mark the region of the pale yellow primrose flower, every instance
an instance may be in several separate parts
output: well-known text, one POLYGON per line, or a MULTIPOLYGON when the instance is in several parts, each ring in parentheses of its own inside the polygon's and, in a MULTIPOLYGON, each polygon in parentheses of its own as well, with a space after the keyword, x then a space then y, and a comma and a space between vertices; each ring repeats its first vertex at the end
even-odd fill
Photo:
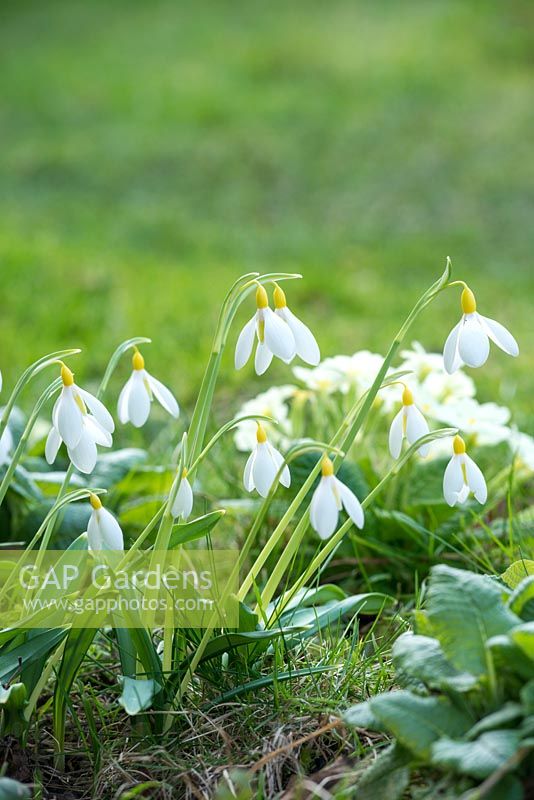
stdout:
MULTIPOLYGON (((257 422, 256 446, 246 462, 243 480, 246 491, 250 492, 256 489, 262 498, 267 496, 281 467, 284 460, 282 454, 268 442, 266 431, 261 424, 257 422)), ((279 481, 284 487, 289 487, 291 482, 290 472, 287 463, 281 473, 279 481)))
POLYGON ((445 500, 450 507, 465 502, 471 491, 480 504, 484 504, 487 499, 487 486, 483 475, 480 469, 472 459, 467 455, 465 443, 458 434, 453 441, 453 455, 445 470, 443 481, 443 491, 445 500))
POLYGON ((122 530, 114 515, 103 507, 100 498, 94 494, 90 494, 90 503, 93 510, 87 527, 88 545, 89 549, 93 551, 114 550, 124 551, 124 543, 122 530))
POLYGON ((101 401, 75 384, 73 374, 70 369, 63 364, 60 369, 63 385, 61 393, 54 406, 52 414, 52 426, 46 442, 45 455, 48 463, 53 464, 62 441, 67 445, 68 454, 74 466, 83 473, 91 473, 95 467, 97 456, 97 444, 106 447, 111 447, 114 428, 113 419, 101 401))
POLYGON ((517 356, 519 352, 518 344, 510 332, 502 325, 496 321, 483 316, 476 311, 476 301, 473 292, 465 284, 461 297, 461 306, 463 315, 459 323, 452 330, 445 343, 443 354, 445 368, 448 373, 452 373, 464 363, 471 367, 481 367, 486 361, 489 354, 489 340, 491 339, 498 347, 511 356, 517 356))
POLYGON ((174 418, 179 417, 179 406, 174 396, 166 386, 152 376, 145 368, 144 358, 136 348, 132 360, 133 372, 120 393, 117 409, 119 421, 123 424, 130 422, 137 428, 142 427, 148 418, 154 396, 164 409, 174 418))
POLYGON ((361 529, 364 525, 364 514, 360 502, 354 493, 334 475, 334 469, 332 461, 325 455, 322 461, 322 476, 312 498, 310 509, 310 523, 321 539, 327 539, 331 537, 338 525, 339 512, 343 507, 356 526, 361 529))
MULTIPOLYGON (((276 426, 266 421, 261 422, 271 440, 277 444, 292 436, 292 426, 289 417, 289 408, 286 401, 294 396, 298 390, 296 386, 286 385, 277 387, 272 387, 266 391, 247 401, 242 405, 237 414, 238 417, 260 415, 272 417, 276 422, 276 426)), ((257 425, 255 419, 247 419, 238 424, 234 435, 234 439, 237 449, 241 451, 250 451, 256 446, 256 437, 257 425)))
MULTIPOLYGON (((414 403, 413 392, 405 385, 402 396, 402 407, 393 420, 390 428, 389 437, 389 447, 391 455, 395 460, 399 457, 401 452, 403 439, 406 438, 409 444, 413 444, 424 435, 429 433, 429 426, 424 416, 414 403)), ((430 444, 425 444, 418 449, 419 455, 425 457, 429 454, 430 444)))

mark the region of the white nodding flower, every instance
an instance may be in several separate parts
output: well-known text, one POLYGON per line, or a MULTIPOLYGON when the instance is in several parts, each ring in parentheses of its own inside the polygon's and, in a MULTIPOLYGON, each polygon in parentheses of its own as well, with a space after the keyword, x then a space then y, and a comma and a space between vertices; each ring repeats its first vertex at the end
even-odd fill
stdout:
POLYGON ((461 306, 463 314, 460 321, 453 329, 446 340, 443 353, 444 365, 447 372, 451 374, 463 364, 472 367, 480 367, 485 363, 489 355, 490 339, 507 354, 516 357, 519 353, 519 347, 514 337, 503 325, 478 313, 474 294, 465 284, 461 297, 461 306))
POLYGON ((296 354, 296 345, 294 335, 289 325, 269 307, 267 293, 263 286, 259 285, 256 291, 256 300, 257 310, 254 316, 246 323, 237 340, 235 354, 235 369, 241 369, 248 361, 251 355, 255 338, 257 338, 257 345, 255 357, 255 370, 258 375, 262 374, 268 369, 274 355, 288 364, 296 354))
POLYGON ((445 470, 443 481, 443 491, 445 500, 450 507, 465 502, 471 491, 479 504, 485 504, 487 497, 487 486, 481 470, 467 454, 464 440, 457 434, 453 441, 453 455, 445 470))
MULTIPOLYGON (((262 497, 267 496, 283 463, 284 459, 280 452, 268 442, 265 430, 258 422, 256 436, 256 445, 246 463, 244 471, 244 486, 247 492, 252 492, 255 488, 262 497)), ((281 472, 279 482, 286 487, 290 487, 291 479, 289 468, 286 463, 281 472)))
POLYGON ((318 366, 320 359, 320 350, 314 335, 306 325, 294 315, 287 305, 286 297, 284 292, 276 283, 273 295, 273 299, 275 307, 275 314, 279 316, 288 325, 292 332, 295 340, 296 354, 305 362, 313 366, 318 366))
MULTIPOLYGON (((393 420, 390 428, 389 437, 389 447, 392 458, 397 459, 401 452, 403 439, 406 438, 410 445, 414 444, 419 439, 423 436, 429 433, 429 426, 424 416, 414 403, 413 395, 410 389, 405 385, 402 397, 402 407, 393 420)), ((430 445, 426 444, 419 448, 418 452, 422 457, 426 457, 429 453, 430 445)))
POLYGON ((111 512, 104 508, 98 496, 91 493, 90 498, 90 502, 93 510, 87 526, 88 546, 90 550, 95 551, 113 550, 124 551, 124 542, 122 530, 118 522, 111 512))
POLYGON ((187 477, 188 473, 187 469, 184 467, 182 474, 178 490, 171 508, 171 513, 174 519, 180 518, 186 522, 192 511, 193 503, 193 493, 192 488, 187 477))
POLYGON ((75 467, 82 472, 87 474, 93 471, 97 457, 97 445, 111 447, 114 428, 113 419, 101 401, 75 384, 73 374, 69 368, 62 364, 61 375, 64 384, 61 393, 54 406, 52 414, 52 426, 46 442, 45 455, 48 463, 52 464, 63 441, 66 446, 69 457, 75 467))
POLYGON ((175 418, 179 417, 179 405, 170 390, 146 371, 144 359, 136 347, 132 360, 133 372, 123 388, 119 396, 117 409, 119 421, 123 424, 130 422, 137 428, 142 427, 148 419, 152 402, 154 397, 169 414, 175 418))
POLYGON ((10 453, 13 447, 13 438, 10 429, 6 426, 2 435, 0 438, 0 465, 5 463, 9 461, 10 453))
POLYGON ((357 527, 361 529, 364 525, 364 514, 361 504, 354 493, 334 475, 334 468, 331 460, 326 455, 322 461, 322 476, 318 486, 313 495, 310 510, 310 523, 321 539, 327 539, 331 537, 338 525, 339 512, 343 508, 357 527))

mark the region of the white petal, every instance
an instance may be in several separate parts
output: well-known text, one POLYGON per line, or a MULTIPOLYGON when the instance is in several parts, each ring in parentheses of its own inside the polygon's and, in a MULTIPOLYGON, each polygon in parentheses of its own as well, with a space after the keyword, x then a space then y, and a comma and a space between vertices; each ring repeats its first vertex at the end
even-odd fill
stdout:
POLYGON ((254 487, 254 483, 252 475, 252 470, 256 454, 256 445, 248 458, 245 466, 243 479, 245 490, 249 492, 253 491, 254 487))
POLYGON ((397 459, 401 453, 403 436, 404 436, 403 427, 403 423, 405 412, 404 406, 401 409, 395 417, 392 422, 389 433, 389 447, 391 455, 394 459, 397 459))
POLYGON ((124 550, 124 543, 122 530, 118 522, 111 512, 104 508, 100 508, 93 511, 87 529, 89 548, 92 550, 124 550))
POLYGON ((310 521, 314 529, 318 534, 321 539, 328 539, 333 534, 337 527, 339 512, 333 488, 333 482, 328 479, 334 476, 323 476, 312 498, 310 513, 310 521))
POLYGON ((9 459, 9 454, 13 447, 13 438, 9 427, 6 427, 0 439, 0 464, 6 463, 9 459))
POLYGON ((52 464, 55 460, 62 440, 57 430, 53 426, 49 433, 46 441, 45 450, 45 456, 48 464, 52 464))
POLYGON ((296 348, 296 354, 304 361, 313 366, 318 365, 320 360, 320 351, 316 340, 310 329, 290 311, 287 306, 281 309, 277 309, 276 312, 289 326, 294 336, 296 348))
POLYGON ((460 321, 451 331, 445 343, 443 354, 444 366, 447 373, 451 374, 458 369, 461 364, 461 360, 458 351, 458 344, 459 336, 463 321, 463 316, 460 321))
POLYGON ((469 488, 479 503, 484 504, 487 499, 487 486, 482 472, 476 463, 466 454, 465 457, 465 466, 467 478, 467 481, 469 488))
POLYGON ((517 342, 510 332, 500 323, 492 319, 482 316, 484 315, 476 314, 490 339, 506 353, 512 356, 518 356, 519 352, 519 348, 517 342))
POLYGON ((488 337, 480 322, 475 314, 467 314, 464 318, 464 322, 460 332, 458 344, 458 351, 461 358, 467 365, 474 368, 482 366, 487 360, 489 353, 489 342, 488 337))
POLYGON ((132 424, 136 427, 142 427, 148 418, 150 411, 150 405, 151 401, 144 379, 143 370, 136 370, 132 376, 132 383, 128 399, 128 416, 132 424))
POLYGON ((106 447, 112 447, 112 436, 99 422, 96 418, 90 415, 86 415, 84 418, 84 424, 86 431, 96 444, 106 447))
MULTIPOLYGON (((407 418, 406 434, 407 439, 410 444, 414 443, 423 436, 429 433, 429 427, 425 418, 419 409, 413 403, 406 408, 407 418)), ((430 444, 425 444, 417 450, 422 457, 426 457, 429 454, 430 444)))
MULTIPOLYGON (((282 466, 284 459, 280 452, 269 443, 267 443, 270 453, 275 465, 277 472, 282 466)), ((289 468, 287 464, 285 464, 282 470, 279 481, 284 487, 289 487, 291 483, 291 478, 289 468)))
POLYGON ((345 510, 356 526, 361 530, 364 526, 364 513, 361 505, 355 494, 344 484, 335 477, 336 484, 345 510))
POLYGON ((273 354, 267 346, 265 342, 258 342, 255 357, 255 370, 258 375, 262 375, 268 368, 272 362, 273 354))
POLYGON ((88 392, 76 386, 76 390, 81 396, 87 407, 92 414, 98 421, 102 427, 110 433, 114 433, 115 425, 112 416, 100 400, 88 392))
POLYGON ((256 456, 252 468, 252 474, 255 488, 262 497, 266 497, 272 485, 276 475, 277 469, 269 450, 267 443, 259 443, 256 450, 256 456))
POLYGON ((171 511, 173 517, 175 518, 182 517, 183 520, 187 520, 192 511, 193 503, 193 491, 187 477, 181 479, 180 483, 171 511))
POLYGON ((467 499, 469 495, 469 488, 467 484, 464 484, 457 496, 457 503, 460 504, 464 503, 467 499))
POLYGON ((294 357, 296 350, 295 340, 293 334, 289 325, 278 316, 269 308, 262 309, 264 322, 265 342, 270 351, 276 356, 281 359, 288 362, 294 357))
POLYGON ((92 472, 96 464, 97 456, 97 450, 95 442, 87 428, 84 428, 82 435, 76 447, 72 448, 68 448, 68 453, 71 460, 75 467, 81 472, 88 474, 92 472))
POLYGON ((83 433, 83 415, 81 410, 75 401, 72 386, 64 386, 58 403, 56 417, 57 425, 57 429, 61 438, 69 448, 77 445, 83 433))
POLYGON ((54 404, 52 412, 52 425, 57 428, 57 417, 58 411, 62 396, 61 392, 54 404))
POLYGON ((176 419, 179 415, 179 407, 177 402, 170 390, 162 383, 145 371, 145 376, 149 383, 154 395, 158 401, 167 412, 176 419))
POLYGON ((252 350, 254 339, 256 323, 256 314, 246 324, 243 328, 237 340, 235 352, 235 368, 240 369, 246 364, 250 357, 252 350))
POLYGON ((443 481, 443 491, 444 497, 449 506, 454 506, 458 501, 458 495, 461 491, 464 485, 464 479, 459 456, 453 455, 445 470, 443 481))
POLYGON ((129 420, 128 413, 128 409, 129 397, 132 386, 133 378, 133 373, 124 386, 120 393, 117 406, 117 412, 119 420, 122 424, 126 424, 129 420))

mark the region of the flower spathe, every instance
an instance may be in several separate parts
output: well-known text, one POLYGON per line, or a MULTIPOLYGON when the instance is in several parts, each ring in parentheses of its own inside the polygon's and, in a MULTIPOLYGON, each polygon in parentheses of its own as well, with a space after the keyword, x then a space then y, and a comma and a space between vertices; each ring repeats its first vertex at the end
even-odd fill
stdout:
POLYGON ((268 369, 274 355, 288 364, 296 354, 296 344, 292 330, 284 320, 269 308, 267 293, 263 286, 259 285, 256 291, 256 300, 257 310, 255 314, 244 326, 237 340, 235 352, 235 369, 241 369, 248 361, 252 352, 255 337, 257 340, 255 359, 255 370, 258 375, 262 374, 268 369))
POLYGON ((343 508, 357 527, 361 529, 364 525, 364 514, 361 504, 354 493, 334 475, 334 469, 332 461, 325 456, 322 462, 322 476, 312 498, 310 510, 310 523, 321 539, 327 539, 331 537, 338 525, 339 511, 343 508))
MULTIPOLYGON (((406 438, 409 444, 411 445, 418 441, 421 437, 429 433, 429 426, 424 416, 414 403, 413 395, 410 389, 406 385, 403 390, 402 401, 402 407, 393 420, 390 428, 389 437, 389 447, 392 458, 397 459, 401 452, 403 439, 406 438)), ((429 454, 430 444, 425 444, 418 449, 419 455, 425 457, 429 454)))
POLYGON ((176 419, 179 415, 179 406, 174 396, 166 386, 152 376, 145 368, 144 358, 136 348, 132 360, 133 372, 120 393, 118 401, 117 410, 119 421, 123 424, 130 422, 137 428, 143 427, 148 418, 152 402, 155 397, 164 409, 176 419))
POLYGON ((445 470, 443 481, 443 491, 446 502, 451 507, 465 502, 471 492, 480 504, 485 504, 487 497, 487 486, 483 475, 480 469, 471 458, 467 455, 465 443, 458 434, 453 441, 453 455, 445 470))
MULTIPOLYGON (((246 462, 243 479, 246 491, 251 492, 256 489, 262 498, 267 496, 282 466, 284 459, 280 452, 269 443, 264 428, 258 423, 256 435, 256 445, 246 462)), ((279 482, 286 487, 290 487, 291 479, 289 468, 286 463, 281 472, 279 482)))
POLYGON ((124 542, 122 530, 117 520, 111 512, 104 508, 98 496, 92 493, 89 498, 93 510, 87 526, 88 546, 90 550, 95 551, 115 550, 124 551, 124 542))
POLYGON ((475 297, 472 291, 465 284, 461 297, 461 306, 463 314, 460 321, 453 329, 446 340, 443 353, 444 365, 447 372, 451 374, 464 363, 471 367, 480 367, 485 363, 489 355, 490 339, 501 349, 506 353, 514 357, 519 354, 518 344, 510 332, 501 324, 478 313, 475 297))
POLYGON ((53 464, 62 441, 66 445, 69 457, 76 468, 87 475, 94 470, 97 457, 97 445, 111 447, 114 428, 113 419, 101 401, 75 384, 73 374, 69 368, 62 364, 61 373, 63 384, 61 393, 54 406, 52 414, 52 426, 46 442, 45 455, 48 463, 53 464))
POLYGON ((177 492, 171 508, 171 513, 174 519, 180 518, 184 521, 186 521, 192 512, 193 502, 193 491, 187 477, 188 471, 184 467, 177 492))
POLYGON ((310 329, 299 319, 292 312, 287 305, 286 297, 284 291, 276 284, 273 295, 275 307, 275 314, 279 316, 290 328, 294 338, 296 353, 301 359, 312 366, 318 366, 320 359, 320 350, 316 340, 310 329))

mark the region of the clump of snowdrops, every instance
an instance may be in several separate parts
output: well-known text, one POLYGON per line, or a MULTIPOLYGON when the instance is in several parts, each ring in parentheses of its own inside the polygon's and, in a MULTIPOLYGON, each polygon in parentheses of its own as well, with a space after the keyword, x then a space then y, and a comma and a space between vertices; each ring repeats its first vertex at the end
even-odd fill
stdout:
MULTIPOLYGON (((313 582, 351 527, 365 531, 365 511, 412 458, 433 458, 446 447, 450 459, 443 475, 443 494, 448 505, 463 504, 471 493, 480 505, 487 501, 485 476, 469 454, 473 441, 506 439, 527 461, 533 457, 531 441, 506 427, 510 412, 495 405, 476 403, 474 382, 460 370, 462 364, 480 368, 488 357, 490 340, 512 357, 519 351, 511 334, 500 324, 478 313, 473 292, 461 281, 450 282, 450 261, 443 275, 424 292, 400 328, 385 357, 362 351, 351 357, 337 356, 321 361, 320 348, 313 331, 290 306, 283 288, 302 276, 282 273, 244 275, 235 282, 224 299, 209 359, 190 421, 175 447, 171 491, 127 551, 183 547, 208 535, 225 511, 216 509, 195 518, 195 485, 202 480, 203 465, 222 438, 233 432, 238 450, 251 451, 242 463, 244 491, 257 494, 261 501, 235 562, 233 576, 240 579, 238 598, 246 616, 246 627, 238 631, 209 627, 203 632, 175 629, 149 630, 144 627, 114 630, 122 671, 121 703, 130 715, 151 709, 158 712, 150 722, 157 731, 170 729, 173 710, 186 702, 195 675, 202 676, 214 663, 226 664, 234 649, 243 648, 247 658, 255 659, 278 638, 303 632, 293 621, 296 610, 314 604, 313 582), (234 347, 235 368, 246 370, 253 352, 256 373, 266 373, 274 357, 290 365, 297 383, 271 389, 245 404, 238 415, 208 435, 213 400, 223 353, 229 344, 234 347), (337 476, 346 454, 355 446, 370 419, 389 430, 389 455, 381 478, 366 496, 360 496, 337 476), (418 317, 449 287, 461 286, 462 317, 445 339, 444 356, 426 353, 419 344, 411 350, 400 349, 418 317), (312 462, 309 472, 251 564, 250 556, 280 486, 292 486, 292 464, 305 454, 312 462), (296 552, 310 528, 318 543, 315 556, 289 584, 283 582, 296 552), (234 330, 235 315, 243 304, 254 304, 254 313, 237 336, 234 330), (277 556, 265 586, 258 586, 259 575, 273 554, 277 556), (244 606, 254 590, 255 608, 244 606)), ((45 451, 48 464, 53 464, 63 446, 71 463, 47 515, 27 546, 44 552, 50 545, 59 518, 69 505, 85 503, 91 508, 87 531, 69 545, 96 551, 125 549, 121 524, 106 506, 105 492, 91 481, 102 448, 112 448, 115 423, 143 427, 155 401, 175 420, 181 411, 172 391, 145 367, 150 339, 138 337, 123 342, 113 354, 95 394, 77 385, 73 364, 79 350, 63 350, 43 357, 26 369, 12 391, 0 420, 0 450, 5 469, 0 486, 0 502, 5 498, 36 422, 53 402, 45 451), (16 446, 10 432, 11 417, 19 396, 43 370, 59 372, 36 402, 16 446), (117 398, 109 396, 109 382, 120 360, 131 357, 132 374, 117 398)), ((1 632, 0 679, 5 686, 22 687, 12 694, 18 704, 17 735, 24 736, 47 682, 54 676, 54 736, 59 766, 63 765, 67 701, 79 668, 97 633, 91 629, 57 629, 32 631, 16 628, 1 632)), ((342 599, 345 607, 375 613, 390 599, 375 592, 342 599)), ((221 603, 230 589, 222 586, 221 603)))

